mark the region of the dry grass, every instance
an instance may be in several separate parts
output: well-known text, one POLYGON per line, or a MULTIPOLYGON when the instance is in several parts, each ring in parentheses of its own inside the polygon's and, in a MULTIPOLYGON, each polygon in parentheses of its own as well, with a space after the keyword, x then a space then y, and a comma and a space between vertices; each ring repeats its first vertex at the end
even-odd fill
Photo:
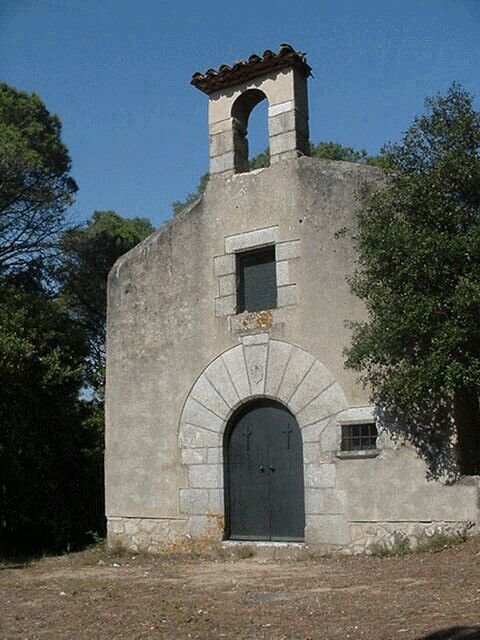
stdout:
POLYGON ((21 564, 0 564, 0 639, 54 640, 171 638, 297 640, 364 638, 370 640, 414 639, 445 640, 472 640, 480 638, 480 546, 480 538, 476 537, 436 553, 408 554, 401 557, 335 557, 293 562, 261 562, 254 558, 230 559, 176 556, 147 557, 123 552, 112 554, 99 549, 21 564))

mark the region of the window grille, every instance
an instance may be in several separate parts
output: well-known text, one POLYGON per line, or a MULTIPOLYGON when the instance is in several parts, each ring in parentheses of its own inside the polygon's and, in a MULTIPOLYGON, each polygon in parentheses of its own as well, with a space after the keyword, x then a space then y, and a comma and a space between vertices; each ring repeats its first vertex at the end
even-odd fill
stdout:
POLYGON ((359 424, 354 424, 342 425, 341 451, 356 451, 376 449, 376 443, 378 434, 376 426, 374 423, 363 423, 359 424))

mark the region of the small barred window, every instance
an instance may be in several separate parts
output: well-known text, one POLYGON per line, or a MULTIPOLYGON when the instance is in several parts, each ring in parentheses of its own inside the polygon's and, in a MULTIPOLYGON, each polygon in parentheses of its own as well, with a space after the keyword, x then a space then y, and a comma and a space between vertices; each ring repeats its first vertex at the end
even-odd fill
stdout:
POLYGON ((375 423, 362 423, 358 424, 354 424, 342 425, 341 451, 358 451, 376 449, 376 445, 378 433, 375 423))

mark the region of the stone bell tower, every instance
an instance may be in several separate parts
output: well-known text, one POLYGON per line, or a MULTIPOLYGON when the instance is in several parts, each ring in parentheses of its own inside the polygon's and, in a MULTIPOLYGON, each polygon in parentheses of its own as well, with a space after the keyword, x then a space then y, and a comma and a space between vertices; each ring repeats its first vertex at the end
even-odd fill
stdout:
POLYGON ((245 61, 238 61, 233 66, 221 65, 218 70, 210 69, 204 74, 198 72, 193 75, 191 84, 209 96, 210 174, 228 174, 248 172, 248 118, 254 107, 264 99, 268 99, 268 122, 270 157, 271 164, 281 160, 309 154, 307 79, 312 71, 303 53, 295 51, 289 44, 282 44, 278 54, 267 49, 262 56, 252 55, 245 61))

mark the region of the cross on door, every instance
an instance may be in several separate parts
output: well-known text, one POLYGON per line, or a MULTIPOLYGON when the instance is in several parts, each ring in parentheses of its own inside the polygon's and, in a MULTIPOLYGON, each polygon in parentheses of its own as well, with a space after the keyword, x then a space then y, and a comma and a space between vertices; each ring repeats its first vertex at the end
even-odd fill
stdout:
POLYGON ((250 438, 252 434, 252 431, 250 425, 249 426, 248 424, 243 432, 243 436, 245 437, 246 441, 246 451, 250 451, 250 438))
POLYGON ((283 430, 283 433, 286 434, 287 438, 287 448, 289 451, 291 444, 291 438, 292 430, 290 424, 288 424, 286 429, 283 430))

